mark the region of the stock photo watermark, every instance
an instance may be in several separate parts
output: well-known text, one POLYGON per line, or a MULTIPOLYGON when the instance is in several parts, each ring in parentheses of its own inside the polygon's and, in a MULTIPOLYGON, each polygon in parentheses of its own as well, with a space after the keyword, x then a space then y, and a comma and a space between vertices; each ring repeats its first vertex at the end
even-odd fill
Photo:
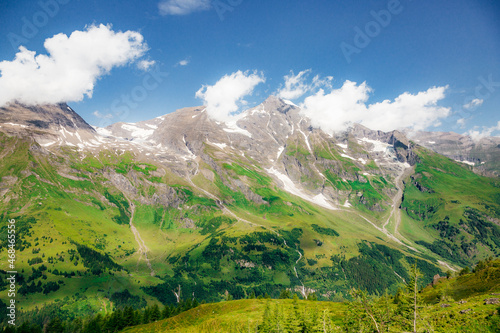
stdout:
MULTIPOLYGON (((385 9, 377 11, 373 10, 369 12, 373 19, 364 25, 363 29, 358 26, 353 27, 355 34, 352 42, 348 43, 344 41, 340 44, 340 48, 348 64, 352 63, 352 56, 356 54, 360 54, 362 50, 369 46, 373 39, 380 35, 384 28, 388 28, 394 17, 402 13, 404 8, 400 0, 389 0, 385 9)), ((413 0, 405 0, 410 2, 413 0)))
POLYGON ((16 268, 16 247, 15 249, 16 241, 16 221, 13 219, 9 219, 8 222, 7 242, 8 246, 8 263, 7 280, 7 295, 9 299, 7 306, 7 310, 8 324, 14 326, 16 325, 16 277, 17 273, 16 268))
POLYGON ((474 94, 471 94, 465 97, 461 105, 456 104, 452 107, 455 111, 452 118, 451 116, 448 121, 460 122, 459 121, 464 121, 470 117, 471 117, 477 106, 482 104, 486 100, 487 100, 500 89, 500 81, 494 81, 492 73, 485 78, 484 76, 480 76, 477 78, 479 83, 474 87, 474 94))
POLYGON ((224 21, 226 13, 231 12, 233 12, 235 8, 243 3, 243 0, 215 0, 211 3, 221 21, 224 21))
POLYGON ((21 19, 20 29, 18 33, 12 32, 8 33, 7 37, 13 48, 17 50, 21 45, 25 45, 39 34, 40 30, 48 24, 50 20, 59 14, 61 7, 69 3, 72 0, 43 0, 37 2, 38 10, 33 14, 27 17, 23 16, 21 19))
POLYGON ((118 98, 117 98, 112 101, 109 109, 103 111, 104 116, 101 116, 101 120, 98 127, 105 127, 115 122, 115 116, 120 121, 125 121, 129 116, 131 111, 139 106, 139 104, 147 99, 150 93, 160 87, 161 83, 168 77, 168 73, 160 71, 158 66, 155 69, 145 74, 142 80, 142 83, 132 88, 129 93, 123 94, 118 98))

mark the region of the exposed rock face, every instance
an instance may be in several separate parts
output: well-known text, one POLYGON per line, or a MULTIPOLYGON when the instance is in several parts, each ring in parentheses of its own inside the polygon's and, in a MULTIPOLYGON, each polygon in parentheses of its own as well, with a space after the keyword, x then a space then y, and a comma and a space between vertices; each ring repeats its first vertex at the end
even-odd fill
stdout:
MULTIPOLYGON (((309 120, 301 114, 300 108, 271 95, 261 104, 243 112, 227 123, 212 120, 203 106, 186 108, 149 120, 136 123, 119 123, 95 130, 65 104, 32 107, 16 104, 0 109, 0 130, 11 134, 30 135, 39 143, 32 146, 41 153, 47 153, 54 148, 65 145, 73 146, 83 153, 89 152, 95 155, 107 150, 130 152, 138 160, 162 166, 166 170, 182 178, 188 178, 199 174, 211 183, 219 181, 233 191, 242 193, 246 199, 256 204, 267 204, 262 196, 255 193, 243 170, 238 178, 230 177, 223 165, 246 164, 252 165, 272 179, 281 189, 328 208, 340 205, 361 204, 373 211, 384 211, 397 189, 392 185, 381 189, 387 201, 372 202, 363 189, 352 191, 336 183, 353 184, 368 184, 373 177, 382 177, 391 182, 407 168, 417 163, 418 159, 414 153, 415 144, 399 131, 385 132, 371 130, 357 123, 346 132, 332 135, 311 127, 309 120)), ((173 189, 157 184, 139 184, 133 172, 126 177, 111 170, 105 176, 111 184, 133 199, 141 202, 175 206, 182 200, 173 189), (138 194, 138 186, 155 186, 155 195, 147 198, 138 194)), ((441 134, 443 150, 455 157, 451 142, 457 137, 468 154, 475 149, 465 138, 441 134)), ((428 191, 419 185, 418 179, 411 179, 420 191, 428 191)), ((420 137, 430 140, 431 134, 420 137)), ((68 175, 67 169, 60 174, 68 175)))
POLYGON ((15 103, 4 107, 0 107, 0 123, 11 123, 41 130, 47 130, 51 129, 60 130, 62 127, 69 131, 84 130, 91 132, 95 132, 96 131, 65 103, 53 105, 32 106, 15 103))
POLYGON ((488 298, 490 299, 485 299, 484 301, 485 303, 483 304, 487 305, 496 304, 500 304, 500 302, 499 298, 488 298))
POLYGON ((480 174, 492 176, 500 176, 500 137, 487 137, 474 141, 469 135, 463 135, 451 132, 428 132, 420 131, 418 132, 409 132, 407 136, 416 143, 457 161, 463 162, 465 164, 472 166, 474 171, 480 174))

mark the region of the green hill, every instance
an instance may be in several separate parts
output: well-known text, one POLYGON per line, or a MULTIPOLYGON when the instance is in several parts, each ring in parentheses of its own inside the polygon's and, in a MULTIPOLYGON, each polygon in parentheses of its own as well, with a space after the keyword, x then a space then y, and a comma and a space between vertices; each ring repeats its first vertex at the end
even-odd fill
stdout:
MULTIPOLYGON (((373 322, 366 314, 365 307, 358 301, 338 303, 331 302, 297 301, 286 299, 250 299, 202 305, 171 318, 153 323, 129 328, 123 331, 131 333, 182 332, 198 333, 219 332, 295 332, 290 327, 297 324, 307 332, 372 332, 375 328, 373 322), (272 328, 266 330, 263 326, 266 311, 268 311, 272 328), (277 330, 278 325, 282 330, 277 330)), ((458 277, 436 279, 434 283, 420 290, 418 294, 419 301, 417 327, 419 332, 500 332, 500 260, 492 261, 480 262, 473 273, 461 272, 458 277)), ((408 317, 397 312, 405 306, 402 294, 398 293, 395 297, 387 296, 369 298, 366 304, 383 332, 400 332, 408 328, 402 324, 411 321, 412 312, 408 317)))

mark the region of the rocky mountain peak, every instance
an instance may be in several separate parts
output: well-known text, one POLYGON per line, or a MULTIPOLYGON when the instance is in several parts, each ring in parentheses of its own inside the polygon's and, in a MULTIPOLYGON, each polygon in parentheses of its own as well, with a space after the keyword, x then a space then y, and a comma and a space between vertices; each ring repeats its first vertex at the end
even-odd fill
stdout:
POLYGON ((266 110, 274 110, 279 112, 285 114, 291 110, 294 109, 298 109, 298 107, 294 105, 290 102, 284 100, 278 97, 271 95, 261 104, 265 109, 266 110))
POLYGON ((62 127, 68 130, 85 130, 93 133, 96 131, 90 125, 65 103, 46 105, 27 105, 19 103, 13 103, 0 108, 0 123, 11 125, 11 127, 26 128, 32 128, 40 130, 60 129, 62 127))

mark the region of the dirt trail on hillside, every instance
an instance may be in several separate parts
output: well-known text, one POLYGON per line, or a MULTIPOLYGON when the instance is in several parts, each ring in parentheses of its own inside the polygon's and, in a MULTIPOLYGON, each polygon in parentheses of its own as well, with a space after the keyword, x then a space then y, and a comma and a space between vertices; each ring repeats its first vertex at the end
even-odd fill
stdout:
POLYGON ((133 224, 133 220, 135 213, 135 206, 132 201, 127 198, 129 205, 131 209, 131 214, 129 223, 130 227, 131 230, 134 235, 135 239, 139 246, 139 248, 137 251, 139 254, 139 258, 138 265, 143 256, 145 260, 150 271, 151 276, 155 276, 155 272, 153 269, 147 254, 149 250, 145 243, 136 227, 133 224))
POLYGON ((406 168, 401 171, 398 175, 395 180, 395 184, 398 191, 396 195, 394 196, 393 201, 391 213, 382 227, 384 232, 388 232, 386 227, 389 223, 391 218, 394 216, 395 220, 395 224, 394 235, 397 237, 404 238, 399 232, 399 226, 401 222, 401 211, 400 207, 402 202, 404 191, 404 187, 403 180, 415 172, 415 165, 410 168, 406 168))
POLYGON ((395 181, 398 189, 397 193, 393 199, 393 203, 391 212, 388 218, 381 228, 375 223, 371 221, 367 218, 354 210, 350 209, 344 209, 340 208, 340 210, 349 212, 358 216, 363 219, 379 231, 383 233, 390 239, 416 252, 420 252, 420 251, 402 241, 404 240, 409 243, 406 239, 399 234, 398 230, 401 218, 400 211, 399 207, 400 207, 404 191, 404 187, 402 182, 407 176, 411 175, 414 171, 414 167, 403 169, 398 175, 395 181), (396 217, 396 225, 394 234, 388 231, 386 227, 390 220, 393 215, 396 217))

